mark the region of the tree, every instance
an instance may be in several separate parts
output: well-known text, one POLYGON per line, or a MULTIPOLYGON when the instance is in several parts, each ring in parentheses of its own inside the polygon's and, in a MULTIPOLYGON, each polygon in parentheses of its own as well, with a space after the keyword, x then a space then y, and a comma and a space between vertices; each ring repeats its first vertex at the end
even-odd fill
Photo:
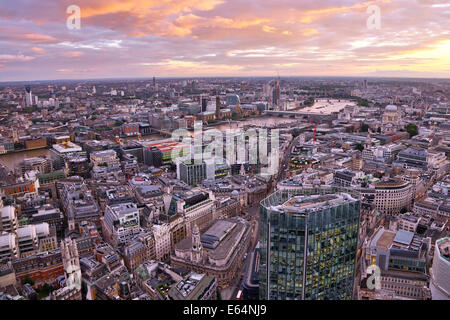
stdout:
POLYGON ((369 107, 369 104, 368 100, 361 98, 358 97, 358 105, 361 106, 365 107, 369 107))
POLYGON ((32 286, 34 285, 34 281, 32 280, 28 274, 26 274, 24 278, 24 284, 28 284, 27 283, 31 285, 32 286))
POLYGON ((356 147, 356 149, 362 152, 364 150, 364 146, 362 144, 358 144, 356 147))
POLYGON ((309 97, 308 99, 304 101, 304 105, 307 106, 311 106, 315 103, 315 99, 313 97, 309 97))
POLYGON ((368 125, 364 123, 361 125, 360 132, 368 132, 369 126, 370 125, 368 125))
POLYGON ((406 126, 406 130, 409 134, 411 138, 412 137, 418 134, 418 128, 415 124, 411 123, 410 123, 406 126))

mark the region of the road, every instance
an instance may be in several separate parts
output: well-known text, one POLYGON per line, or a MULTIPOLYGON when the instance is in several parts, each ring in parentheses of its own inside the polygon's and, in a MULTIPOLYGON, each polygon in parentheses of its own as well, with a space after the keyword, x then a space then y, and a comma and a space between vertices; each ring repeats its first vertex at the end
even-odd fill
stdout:
MULTIPOLYGON (((253 230, 252 235, 251 244, 247 253, 247 256, 253 251, 256 245, 259 240, 259 214, 260 210, 259 205, 253 205, 255 206, 250 206, 243 209, 244 218, 251 222, 253 230)), ((239 290, 242 290, 242 284, 244 275, 245 267, 245 260, 244 262, 237 272, 235 277, 233 281, 229 287, 221 291, 222 297, 224 300, 235 299, 239 290)), ((276 179, 272 185, 272 187, 269 193, 273 192, 272 188, 273 189, 277 182, 285 178, 285 172, 288 167, 288 164, 292 147, 298 142, 299 136, 291 141, 284 154, 281 163, 279 167, 280 169, 276 179)))
POLYGON ((277 177, 276 182, 280 181, 284 179, 286 175, 286 171, 288 168, 288 166, 290 158, 291 151, 294 145, 296 145, 300 137, 301 136, 297 136, 290 142, 284 154, 281 162, 279 167, 280 169, 277 177))

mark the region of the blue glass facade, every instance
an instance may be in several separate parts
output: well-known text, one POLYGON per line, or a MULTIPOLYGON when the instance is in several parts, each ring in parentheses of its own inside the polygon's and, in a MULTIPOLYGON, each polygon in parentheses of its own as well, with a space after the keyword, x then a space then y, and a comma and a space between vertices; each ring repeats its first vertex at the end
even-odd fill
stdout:
POLYGON ((340 195, 339 190, 335 188, 327 189, 313 189, 290 191, 278 191, 262 201, 260 207, 260 243, 261 249, 260 270, 260 299, 281 300, 343 300, 352 298, 359 223, 360 201, 350 197, 346 197, 338 203, 332 201, 320 203, 312 209, 308 209, 304 212, 284 210, 275 207, 283 204, 294 197, 307 195, 330 194, 340 195))

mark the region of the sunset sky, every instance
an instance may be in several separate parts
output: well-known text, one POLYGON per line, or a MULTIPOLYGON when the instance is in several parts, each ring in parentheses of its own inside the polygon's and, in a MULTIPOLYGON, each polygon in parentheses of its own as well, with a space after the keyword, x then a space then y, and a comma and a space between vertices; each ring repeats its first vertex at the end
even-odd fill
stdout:
POLYGON ((62 79, 113 78, 122 77, 273 76, 279 72, 280 76, 351 76, 450 77, 450 0, 377 0, 371 1, 343 0, 139 0, 20 0, 8 1, 2 0, 0 4, 0 81, 62 79), (69 30, 66 25, 67 16, 66 10, 71 4, 81 7, 81 29, 69 30), (370 15, 366 10, 371 5, 378 5, 381 11, 381 29, 368 29, 366 23, 370 15))

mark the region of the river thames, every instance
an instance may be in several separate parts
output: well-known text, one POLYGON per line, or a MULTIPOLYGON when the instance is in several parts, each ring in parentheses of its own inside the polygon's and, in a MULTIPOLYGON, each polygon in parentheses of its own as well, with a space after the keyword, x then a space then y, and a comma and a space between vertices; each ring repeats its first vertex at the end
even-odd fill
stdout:
MULTIPOLYGON (((241 128, 247 125, 262 126, 260 127, 266 126, 281 125, 298 121, 298 119, 284 118, 277 117, 271 116, 264 116, 262 117, 248 118, 243 120, 237 121, 231 121, 228 123, 222 123, 218 125, 212 126, 203 126, 203 129, 209 128, 213 128, 219 130, 219 131, 234 130, 241 128)), ((14 169, 15 165, 27 158, 42 156, 50 157, 50 151, 47 149, 41 149, 35 150, 25 151, 0 155, 0 163, 12 170, 14 169)), ((152 139, 161 139, 164 137, 157 135, 153 134, 149 136, 142 137, 147 140, 152 139)), ((122 140, 136 140, 136 137, 129 137, 122 140)))

